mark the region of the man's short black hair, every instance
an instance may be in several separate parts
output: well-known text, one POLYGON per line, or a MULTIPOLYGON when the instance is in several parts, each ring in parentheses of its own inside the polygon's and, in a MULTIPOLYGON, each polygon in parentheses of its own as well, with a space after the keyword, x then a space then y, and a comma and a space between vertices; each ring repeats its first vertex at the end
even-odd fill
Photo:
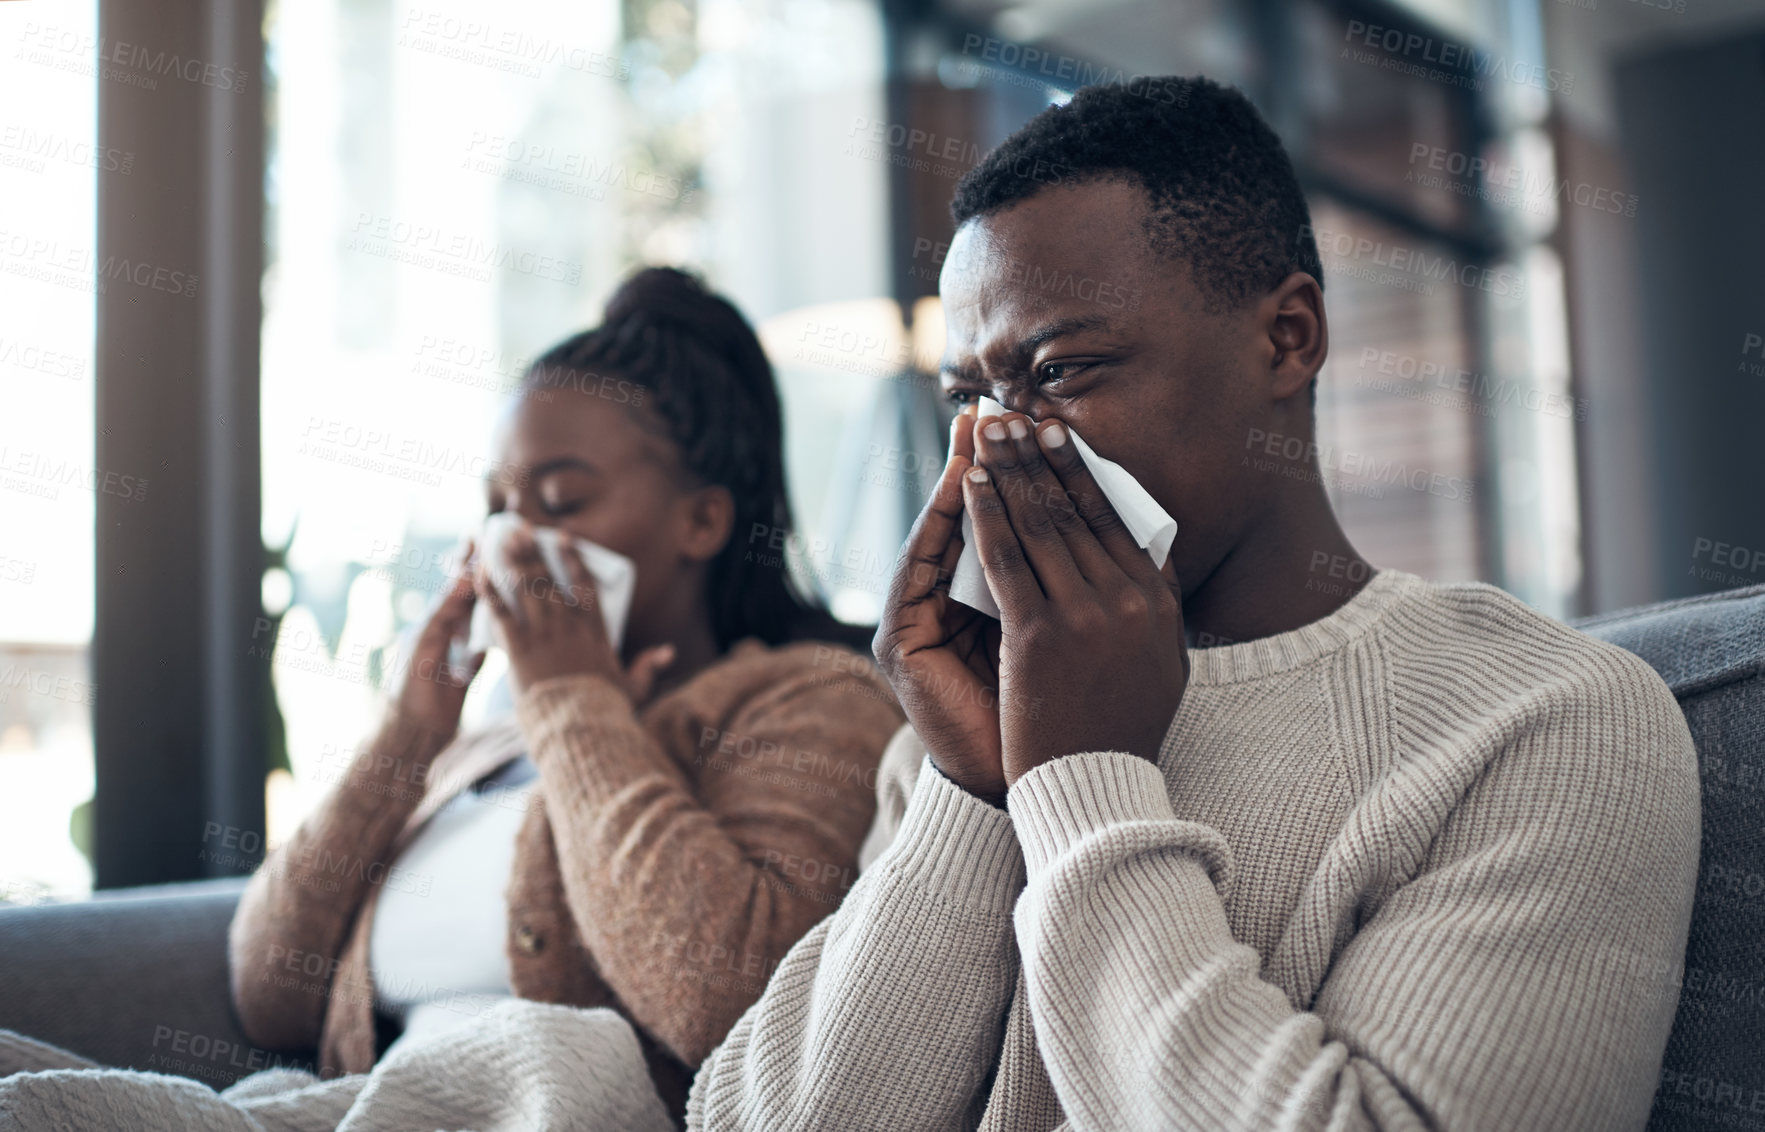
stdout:
POLYGON ((1306 203, 1293 167, 1278 137, 1241 92, 1204 78, 1163 77, 1081 88, 1066 105, 1049 107, 1004 141, 959 181, 951 207, 955 225, 1002 210, 1049 187, 1120 177, 1139 184, 1150 197, 1149 242, 1154 252, 1186 261, 1211 310, 1225 310, 1267 293, 1294 270, 1308 272, 1323 286, 1323 275, 1306 203))

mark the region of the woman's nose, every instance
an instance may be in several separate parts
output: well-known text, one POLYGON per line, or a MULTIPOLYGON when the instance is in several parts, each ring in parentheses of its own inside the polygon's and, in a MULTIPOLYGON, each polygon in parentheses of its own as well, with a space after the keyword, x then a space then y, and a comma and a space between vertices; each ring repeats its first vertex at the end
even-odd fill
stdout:
POLYGON ((537 496, 524 495, 518 491, 511 491, 505 498, 503 511, 518 516, 530 526, 541 526, 545 524, 537 496))

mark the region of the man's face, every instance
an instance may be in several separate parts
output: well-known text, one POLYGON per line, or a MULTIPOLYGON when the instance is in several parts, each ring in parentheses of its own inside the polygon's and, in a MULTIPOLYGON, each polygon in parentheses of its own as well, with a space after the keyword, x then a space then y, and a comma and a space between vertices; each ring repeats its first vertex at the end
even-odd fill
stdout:
POLYGON ((1249 429, 1263 426, 1270 408, 1266 383, 1256 380, 1259 351, 1253 310, 1208 315, 1184 267, 1149 250, 1144 222, 1148 208, 1143 189, 1124 181, 1100 181, 1046 190, 999 213, 969 221, 954 236, 939 282, 947 333, 941 380, 948 395, 964 404, 983 394, 1035 419, 1057 418, 1071 425, 1099 454, 1124 466, 1180 524, 1172 554, 1186 593, 1204 581, 1236 542, 1269 487, 1241 466, 1249 429))

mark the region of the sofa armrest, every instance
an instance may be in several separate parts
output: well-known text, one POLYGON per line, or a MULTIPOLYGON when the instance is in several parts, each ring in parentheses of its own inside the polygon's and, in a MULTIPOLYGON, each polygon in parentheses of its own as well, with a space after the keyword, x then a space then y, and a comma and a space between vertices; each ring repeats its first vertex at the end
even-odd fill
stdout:
POLYGON ((186 1075, 220 1088, 249 1073, 275 1065, 306 1065, 310 1051, 285 1054, 254 1049, 241 1031, 231 1008, 226 933, 244 883, 243 878, 104 892, 91 900, 0 909, 0 1027, 58 1046, 104 1065, 186 1075))

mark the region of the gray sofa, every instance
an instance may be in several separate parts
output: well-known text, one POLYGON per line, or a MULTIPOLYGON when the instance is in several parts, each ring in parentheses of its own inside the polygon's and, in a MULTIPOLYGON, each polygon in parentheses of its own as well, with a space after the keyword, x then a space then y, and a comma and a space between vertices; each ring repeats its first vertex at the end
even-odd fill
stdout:
POLYGON ((1680 978, 1681 996, 1649 1128, 1654 1132, 1765 1126, 1765 585, 1590 618, 1577 627, 1636 653, 1653 666, 1679 699, 1699 754, 1702 803, 1702 838, 1699 879, 1688 946, 1680 978))
MULTIPOLYGON (((1699 750, 1703 798, 1702 865, 1679 1006, 1650 1128, 1658 1132, 1765 1125, 1765 585, 1596 617, 1578 627, 1637 653, 1657 670, 1679 698, 1699 750)), ((0 1026, 58 1044, 106 1064, 183 1073, 221 1086, 267 1065, 302 1062, 308 1053, 255 1050, 241 1032, 229 1009, 225 948, 226 929, 242 881, 216 881, 118 892, 76 904, 0 909, 0 1026)))
POLYGON ((277 1064, 309 1065, 309 1054, 256 1050, 241 1031, 231 1009, 226 950, 227 929, 245 881, 229 879, 110 891, 81 902, 0 909, 0 1027, 52 1043, 107 1065, 183 1074, 222 1089, 241 1076, 277 1064))

